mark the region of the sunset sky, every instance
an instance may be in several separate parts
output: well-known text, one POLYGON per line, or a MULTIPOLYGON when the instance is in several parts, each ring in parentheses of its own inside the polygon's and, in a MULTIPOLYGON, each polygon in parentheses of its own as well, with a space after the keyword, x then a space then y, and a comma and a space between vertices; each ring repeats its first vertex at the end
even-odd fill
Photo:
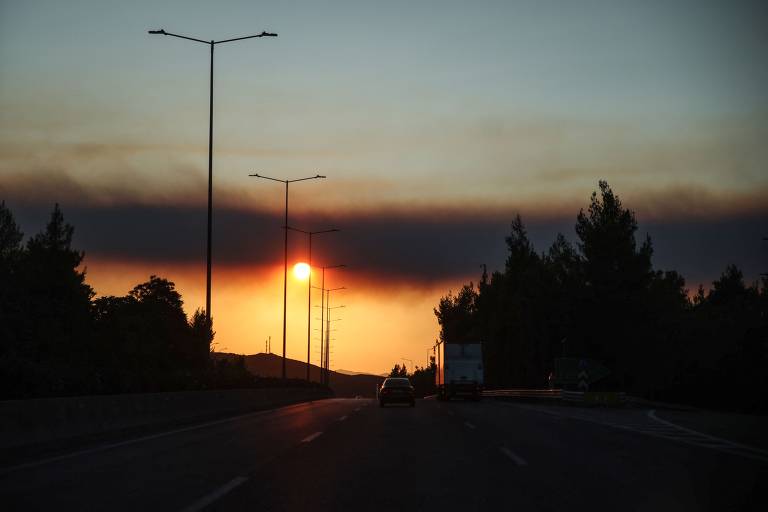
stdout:
MULTIPOLYGON (((282 189, 279 184, 246 177, 254 172, 285 179, 324 174, 328 179, 292 185, 290 225, 309 230, 337 227, 343 232, 316 237, 312 257, 317 265, 347 264, 349 269, 328 271, 326 284, 350 288, 334 295, 335 317, 332 368, 380 373, 406 358, 423 365, 439 330, 432 309, 444 293, 480 276, 482 263, 499 270, 505 259, 504 237, 515 213, 522 214, 538 250, 545 251, 559 230, 575 242, 574 219, 602 178, 609 182, 655 242, 654 266, 681 271, 691 289, 711 283, 730 262, 739 265, 750 282, 768 267, 768 173, 768 9, 763 2, 717 1, 401 1, 376 2, 0 1, 0 193, 28 236, 42 228, 55 201, 75 228, 75 245, 85 251, 88 280, 99 294, 123 294, 153 273, 177 282, 188 314, 204 304, 209 52, 202 44, 146 33, 158 28, 203 39, 222 39, 272 30, 280 36, 217 46, 215 82, 213 315, 219 350, 243 353, 261 352, 269 335, 277 352, 282 326, 282 189)), ((306 282, 288 281, 288 357, 306 358, 306 282)), ((306 237, 292 235, 289 262, 306 260, 306 237)))

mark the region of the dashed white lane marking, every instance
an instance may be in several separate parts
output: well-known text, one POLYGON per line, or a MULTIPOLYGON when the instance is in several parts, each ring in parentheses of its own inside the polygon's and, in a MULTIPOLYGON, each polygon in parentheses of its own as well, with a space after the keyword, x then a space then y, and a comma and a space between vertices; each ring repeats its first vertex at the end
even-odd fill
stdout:
POLYGON ((472 429, 476 429, 476 426, 468 421, 463 424, 468 428, 472 429))
POLYGON ((236 488, 248 480, 248 478, 240 476, 235 478, 199 500, 183 510, 185 512, 196 512, 203 509, 236 488))
POLYGON ((346 420, 348 416, 346 415, 343 416, 339 418, 338 419, 339 422, 344 421, 346 420))
POLYGON ((527 461, 518 455, 516 454, 506 447, 500 447, 500 451, 517 465, 520 466, 527 466, 527 461))
POLYGON ((304 438, 301 442, 304 443, 308 443, 312 441, 318 437, 323 433, 321 432, 316 432, 304 438))

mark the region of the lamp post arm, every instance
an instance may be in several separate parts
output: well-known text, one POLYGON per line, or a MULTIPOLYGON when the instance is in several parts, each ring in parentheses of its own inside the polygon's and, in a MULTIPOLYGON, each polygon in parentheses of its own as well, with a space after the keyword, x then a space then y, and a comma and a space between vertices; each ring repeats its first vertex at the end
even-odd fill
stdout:
POLYGON ((252 177, 256 177, 274 181, 282 183, 286 183, 288 181, 265 176, 256 173, 254 174, 250 174, 247 176, 252 177))
POLYGON ((263 33, 253 35, 240 37, 223 40, 215 41, 214 44, 218 44, 236 41, 253 38, 270 37, 276 37, 279 35, 276 33, 261 32, 263 33))
POLYGON ((196 38, 191 37, 172 33, 168 32, 163 29, 158 30, 152 30, 148 31, 149 34, 153 34, 166 35, 193 41, 202 43, 206 44, 210 44, 213 42, 203 40, 196 38))
POLYGON ((327 177, 319 174, 314 176, 296 179, 289 180, 285 180, 289 183, 291 183, 303 181, 315 179, 324 179, 327 177))

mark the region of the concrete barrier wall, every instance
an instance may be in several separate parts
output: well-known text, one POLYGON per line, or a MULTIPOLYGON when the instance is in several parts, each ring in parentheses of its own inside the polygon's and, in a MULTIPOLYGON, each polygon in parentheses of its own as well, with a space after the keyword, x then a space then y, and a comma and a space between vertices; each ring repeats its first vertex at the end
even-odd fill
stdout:
POLYGON ((251 411, 306 401, 328 398, 328 393, 317 389, 295 388, 265 388, 256 389, 216 390, 71 397, 0 401, 0 450, 126 429, 180 422, 220 415, 243 413, 251 411))

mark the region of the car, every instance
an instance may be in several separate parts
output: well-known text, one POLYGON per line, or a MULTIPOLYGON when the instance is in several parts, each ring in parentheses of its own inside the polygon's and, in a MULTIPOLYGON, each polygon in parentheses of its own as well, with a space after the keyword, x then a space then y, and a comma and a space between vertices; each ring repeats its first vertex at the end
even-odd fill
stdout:
POLYGON ((415 397, 414 390, 408 378, 394 377, 390 377, 385 380, 379 390, 378 394, 380 407, 384 407, 389 403, 406 403, 413 407, 415 406, 415 397))

